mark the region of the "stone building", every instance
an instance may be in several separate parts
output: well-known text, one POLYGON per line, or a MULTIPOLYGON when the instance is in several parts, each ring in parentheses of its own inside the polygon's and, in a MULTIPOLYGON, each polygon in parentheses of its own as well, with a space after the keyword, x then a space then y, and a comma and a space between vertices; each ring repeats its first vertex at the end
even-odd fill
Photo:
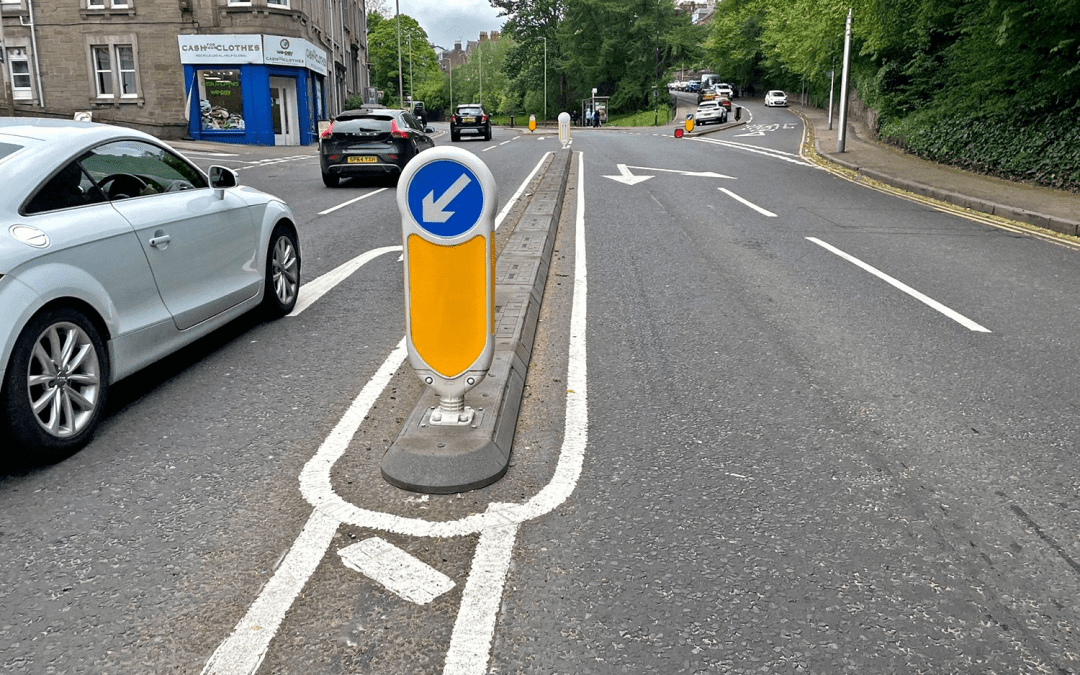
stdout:
POLYGON ((0 103, 0 115, 70 117, 88 112, 93 120, 141 129, 164 139, 192 138, 261 145, 300 145, 316 142, 318 122, 341 110, 347 97, 369 87, 365 0, 0 0, 0 51, 6 96, 0 103))

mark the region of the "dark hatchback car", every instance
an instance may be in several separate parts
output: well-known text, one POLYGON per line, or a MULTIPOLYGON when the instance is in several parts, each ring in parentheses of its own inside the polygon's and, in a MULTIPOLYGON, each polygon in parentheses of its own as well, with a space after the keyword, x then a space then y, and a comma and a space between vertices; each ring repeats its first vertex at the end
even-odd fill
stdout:
POLYGON ((490 117, 479 104, 459 105, 450 122, 451 139, 454 143, 460 141, 462 133, 479 134, 486 140, 492 140, 490 117))
POLYGON ((435 143, 429 134, 434 132, 432 128, 422 126, 409 111, 381 108, 348 110, 339 114, 320 138, 320 161, 323 183, 329 187, 336 187, 342 178, 357 177, 397 177, 411 159, 424 150, 434 147, 435 143))

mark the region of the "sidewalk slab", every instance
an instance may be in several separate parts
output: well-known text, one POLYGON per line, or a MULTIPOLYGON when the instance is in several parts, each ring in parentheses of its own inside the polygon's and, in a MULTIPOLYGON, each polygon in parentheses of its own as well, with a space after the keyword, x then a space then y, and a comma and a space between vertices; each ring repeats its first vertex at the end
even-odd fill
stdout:
POLYGON ((817 153, 826 160, 877 181, 909 192, 980 212, 1024 223, 1070 236, 1080 236, 1080 194, 980 174, 926 160, 891 146, 870 139, 866 127, 860 123, 849 122, 845 140, 845 153, 838 152, 839 122, 835 115, 830 130, 827 111, 793 104, 790 109, 804 119, 813 135, 817 153))

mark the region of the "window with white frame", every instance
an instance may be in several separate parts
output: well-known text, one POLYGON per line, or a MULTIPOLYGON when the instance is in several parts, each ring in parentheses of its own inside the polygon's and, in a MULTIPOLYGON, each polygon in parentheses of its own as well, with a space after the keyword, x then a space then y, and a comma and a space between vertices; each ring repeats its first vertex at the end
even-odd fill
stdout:
POLYGON ((273 7, 287 9, 291 6, 289 0, 267 0, 267 5, 273 7))
POLYGON ((131 0, 85 0, 86 9, 91 10, 104 10, 108 8, 126 10, 131 8, 131 0))
POLYGON ((135 99, 139 96, 135 49, 134 45, 117 41, 116 43, 91 45, 91 55, 96 95, 99 99, 104 98, 135 99))
POLYGON ((33 98, 32 82, 29 59, 27 50, 22 47, 7 48, 12 84, 12 92, 14 100, 28 100, 33 98))
POLYGON ((233 7, 240 7, 251 6, 251 0, 228 0, 228 6, 233 7))

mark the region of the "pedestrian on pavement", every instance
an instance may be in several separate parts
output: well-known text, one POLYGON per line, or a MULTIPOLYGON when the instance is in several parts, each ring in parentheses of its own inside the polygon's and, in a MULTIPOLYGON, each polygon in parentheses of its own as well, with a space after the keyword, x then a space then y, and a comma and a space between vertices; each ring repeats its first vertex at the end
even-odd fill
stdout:
POLYGON ((588 108, 586 112, 586 127, 593 126, 594 112, 592 108, 588 108))

